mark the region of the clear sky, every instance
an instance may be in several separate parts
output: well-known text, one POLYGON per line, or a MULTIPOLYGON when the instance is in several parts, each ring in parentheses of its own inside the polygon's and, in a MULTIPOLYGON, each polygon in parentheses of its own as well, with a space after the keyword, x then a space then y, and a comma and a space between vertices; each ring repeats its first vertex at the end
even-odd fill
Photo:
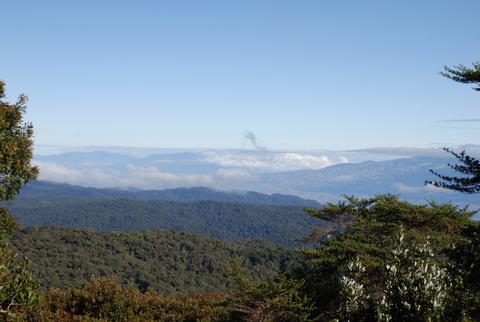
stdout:
POLYGON ((152 147, 186 147, 239 148, 247 146, 245 131, 255 132, 260 144, 271 149, 338 149, 380 146, 424 146, 479 143, 480 124, 476 122, 444 122, 451 119, 480 119, 480 94, 463 85, 442 78, 438 73, 444 65, 469 64, 480 59, 479 1, 412 1, 278 1, 197 1, 37 1, 6 0, 0 6, 0 76, 7 84, 7 94, 12 101, 22 91, 31 96, 27 118, 34 123, 37 144, 68 145, 110 145, 152 147))

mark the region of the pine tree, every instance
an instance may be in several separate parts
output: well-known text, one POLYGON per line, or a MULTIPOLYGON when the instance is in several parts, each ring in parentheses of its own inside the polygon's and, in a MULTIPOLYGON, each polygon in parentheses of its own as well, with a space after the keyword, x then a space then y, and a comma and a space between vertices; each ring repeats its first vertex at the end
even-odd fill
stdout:
POLYGON ((472 64, 474 68, 469 68, 463 65, 454 66, 453 68, 446 66, 444 67, 444 71, 441 72, 441 75, 448 78, 460 83, 469 84, 475 84, 474 90, 480 91, 480 61, 472 64))
POLYGON ((450 153, 457 158, 457 160, 462 164, 448 164, 448 166, 457 172, 468 176, 460 177, 456 177, 443 175, 431 169, 430 172, 435 175, 444 182, 431 180, 426 181, 426 184, 431 184, 437 187, 449 189, 471 194, 480 192, 480 160, 479 160, 468 155, 464 151, 457 153, 447 148, 444 148, 445 151, 450 153))
MULTIPOLYGON (((456 165, 449 164, 447 165, 457 172, 466 176, 458 177, 443 175, 431 169, 430 172, 438 177, 441 181, 431 180, 427 180, 424 184, 430 184, 437 187, 449 189, 471 194, 480 192, 480 160, 468 155, 464 151, 457 153, 447 148, 444 148, 445 151, 452 154, 460 163, 456 165)), ((473 68, 468 68, 462 65, 456 66, 452 68, 445 66, 444 71, 440 73, 445 77, 460 83, 469 84, 475 84, 474 90, 480 91, 480 61, 473 64, 473 68)))

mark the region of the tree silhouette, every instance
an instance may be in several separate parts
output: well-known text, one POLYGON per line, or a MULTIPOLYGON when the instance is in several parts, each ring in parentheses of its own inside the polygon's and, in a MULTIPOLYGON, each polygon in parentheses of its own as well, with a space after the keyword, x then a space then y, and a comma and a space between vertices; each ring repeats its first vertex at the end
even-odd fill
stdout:
POLYGON ((480 91, 480 61, 472 64, 474 68, 467 68, 466 66, 462 65, 455 66, 452 68, 445 66, 443 71, 441 73, 444 77, 448 78, 460 83, 469 84, 475 84, 474 90, 480 91))
POLYGON ((431 169, 430 172, 435 175, 443 181, 436 181, 430 180, 426 181, 426 184, 431 184, 437 187, 449 189, 471 194, 480 192, 480 161, 468 155, 464 151, 457 153, 447 148, 444 148, 445 151, 450 153, 456 157, 456 159, 462 164, 448 164, 449 167, 462 174, 466 175, 470 175, 470 177, 454 177, 441 174, 431 169))
MULTIPOLYGON (((439 181, 433 180, 429 180, 425 181, 425 184, 430 184, 437 187, 449 189, 471 194, 480 192, 480 160, 468 155, 464 151, 457 153, 448 148, 444 148, 445 151, 452 154, 461 164, 449 164, 447 165, 457 172, 466 176, 459 177, 443 175, 431 169, 430 172, 439 178, 439 181)), ((463 65, 459 65, 452 68, 445 66, 444 71, 440 72, 442 76, 464 84, 475 84, 474 90, 480 91, 480 61, 473 64, 473 68, 468 68, 463 65)))

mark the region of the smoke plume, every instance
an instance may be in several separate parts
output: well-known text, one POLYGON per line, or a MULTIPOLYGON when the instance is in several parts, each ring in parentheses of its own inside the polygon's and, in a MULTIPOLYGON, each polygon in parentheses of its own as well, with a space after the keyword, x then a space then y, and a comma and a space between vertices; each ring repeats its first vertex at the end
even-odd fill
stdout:
POLYGON ((266 151, 267 149, 267 148, 261 145, 257 142, 257 139, 255 135, 252 131, 249 131, 245 133, 245 138, 250 141, 251 144, 258 150, 262 151, 266 151))

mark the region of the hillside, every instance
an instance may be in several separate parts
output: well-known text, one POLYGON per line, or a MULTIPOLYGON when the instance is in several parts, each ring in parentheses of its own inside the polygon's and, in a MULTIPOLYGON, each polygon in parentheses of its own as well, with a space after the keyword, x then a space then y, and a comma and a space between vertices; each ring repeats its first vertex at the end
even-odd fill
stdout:
POLYGON ((9 209, 19 221, 22 227, 55 226, 65 227, 90 228, 100 231, 136 231, 160 229, 168 229, 204 235, 224 240, 241 241, 257 238, 269 239, 279 245, 290 246, 298 245, 297 240, 303 238, 314 224, 322 224, 323 222, 307 216, 300 207, 290 206, 276 206, 204 201, 185 203, 166 201, 123 199, 67 199, 55 201, 29 200, 19 200, 9 205, 9 209))
POLYGON ((11 241, 14 247, 24 256, 28 256, 33 263, 31 267, 33 274, 39 278, 44 288, 60 288, 81 287, 85 285, 92 275, 99 276, 114 276, 126 285, 136 286, 143 291, 150 287, 164 294, 209 292, 226 290, 231 280, 228 271, 235 264, 243 267, 243 273, 254 278, 270 279, 280 271, 286 271, 298 261, 293 251, 280 248, 266 241, 253 241, 243 244, 220 241, 212 238, 171 231, 151 231, 123 233, 115 232, 94 232, 90 230, 84 230, 65 228, 27 228, 17 233, 11 241))
POLYGON ((102 199, 125 198, 143 200, 157 200, 183 202, 205 201, 205 200, 222 202, 256 204, 284 206, 296 206, 319 207, 319 203, 313 200, 304 199, 293 195, 277 194, 267 194, 251 191, 219 191, 204 187, 181 188, 157 190, 130 190, 108 189, 90 188, 66 184, 55 183, 44 181, 38 181, 25 185, 17 199, 40 199, 43 201, 69 199, 80 199, 97 198, 102 199))

